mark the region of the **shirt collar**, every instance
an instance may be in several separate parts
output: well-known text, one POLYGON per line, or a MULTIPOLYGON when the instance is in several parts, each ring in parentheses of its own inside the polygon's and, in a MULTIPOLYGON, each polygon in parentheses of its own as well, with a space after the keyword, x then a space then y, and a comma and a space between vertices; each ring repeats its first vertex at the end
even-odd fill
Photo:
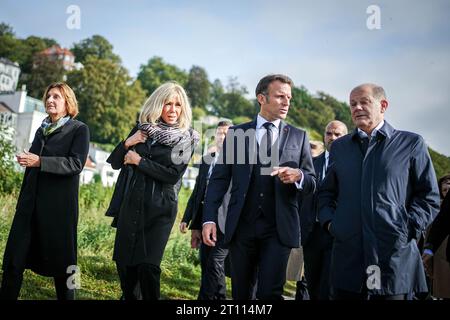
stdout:
MULTIPOLYGON (((263 127, 264 123, 269 122, 263 117, 259 114, 258 113, 257 118, 256 129, 261 129, 263 127)), ((270 122, 273 124, 274 124, 278 131, 281 121, 282 120, 278 119, 270 122)))
MULTIPOLYGON (((374 137, 376 137, 377 133, 383 126, 385 122, 382 120, 373 130, 371 133, 371 138, 374 137)), ((357 128, 358 133, 360 137, 360 138, 364 138, 368 137, 367 133, 365 132, 359 128, 357 128)))

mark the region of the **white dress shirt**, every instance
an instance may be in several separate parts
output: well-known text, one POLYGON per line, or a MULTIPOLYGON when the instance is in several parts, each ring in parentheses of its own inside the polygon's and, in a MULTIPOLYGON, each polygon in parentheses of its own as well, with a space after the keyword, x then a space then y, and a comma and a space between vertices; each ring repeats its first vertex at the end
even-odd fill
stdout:
MULTIPOLYGON (((256 133, 256 137, 258 144, 258 146, 261 142, 262 138, 266 131, 266 129, 263 125, 267 122, 270 122, 263 117, 259 114, 257 116, 256 133)), ((281 121, 282 120, 278 119, 271 122, 273 123, 276 128, 276 130, 271 130, 272 134, 272 144, 278 139, 279 135, 279 128, 281 121)), ((303 189, 303 185, 304 177, 303 172, 299 169, 301 173, 302 177, 300 180, 295 182, 297 189, 301 190, 303 189)))
POLYGON ((329 154, 328 150, 325 150, 325 161, 324 165, 322 169, 323 171, 322 170, 322 175, 321 179, 323 180, 324 179, 326 174, 326 170, 329 164, 329 154))

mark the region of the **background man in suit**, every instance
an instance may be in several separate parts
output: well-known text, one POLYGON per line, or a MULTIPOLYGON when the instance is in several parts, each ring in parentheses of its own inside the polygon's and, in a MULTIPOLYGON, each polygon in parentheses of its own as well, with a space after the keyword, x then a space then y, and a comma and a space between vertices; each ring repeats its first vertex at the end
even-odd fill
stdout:
POLYGON ((219 209, 218 219, 219 229, 217 232, 217 242, 215 247, 208 246, 203 243, 201 234, 203 215, 203 205, 207 187, 210 177, 221 150, 225 136, 229 128, 233 124, 229 121, 220 121, 217 126, 214 143, 215 143, 213 152, 206 155, 202 158, 202 162, 200 166, 194 189, 189 199, 184 215, 180 224, 180 231, 185 234, 188 224, 191 231, 191 248, 200 248, 200 259, 202 272, 200 289, 198 297, 199 300, 226 300, 226 285, 224 263, 229 250, 223 247, 223 237, 226 212, 229 200, 229 192, 227 192, 219 209))
POLYGON ((206 196, 203 230, 203 239, 206 245, 214 246, 217 240, 216 233, 217 211, 232 179, 233 183, 226 221, 225 244, 229 245, 231 264, 232 294, 234 299, 242 300, 251 298, 252 285, 257 269, 257 289, 256 298, 261 299, 281 299, 286 276, 286 267, 291 248, 300 246, 300 228, 297 197, 299 190, 307 194, 315 190, 315 178, 310 151, 310 146, 306 132, 286 124, 282 120, 286 118, 289 108, 293 83, 289 77, 282 75, 270 75, 261 79, 256 88, 256 96, 261 108, 256 120, 230 128, 223 146, 223 162, 217 163, 211 177, 206 196))
MULTIPOLYGON (((330 290, 329 275, 330 269, 331 249, 333 240, 329 233, 324 230, 320 225, 318 218, 318 206, 317 191, 315 193, 304 197, 301 210, 302 243, 304 256, 305 274, 309 294, 311 300, 328 300, 330 297, 330 290)), ((347 134, 348 130, 345 124, 341 121, 333 120, 326 126, 324 134, 324 143, 326 150, 322 154, 312 159, 317 178, 318 186, 324 178, 329 164, 329 153, 332 143, 337 139, 347 134)))
POLYGON ((427 292, 424 270, 416 241, 422 231, 432 222, 439 208, 439 196, 434 169, 423 138, 415 133, 396 130, 383 119, 388 105, 384 88, 374 84, 364 84, 352 89, 350 96, 350 104, 352 119, 357 128, 352 133, 335 141, 331 147, 329 168, 326 176, 319 189, 319 218, 322 226, 334 236, 331 263, 331 283, 336 299, 368 299, 403 300, 414 292, 427 292))

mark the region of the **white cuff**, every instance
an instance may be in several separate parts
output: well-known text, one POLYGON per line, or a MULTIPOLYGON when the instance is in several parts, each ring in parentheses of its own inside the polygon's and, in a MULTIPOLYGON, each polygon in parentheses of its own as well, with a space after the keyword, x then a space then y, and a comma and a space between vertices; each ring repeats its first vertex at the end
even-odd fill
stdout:
POLYGON ((303 172, 299 169, 297 169, 301 172, 302 176, 301 180, 296 182, 295 183, 296 186, 298 190, 302 190, 303 188, 304 176, 303 172))

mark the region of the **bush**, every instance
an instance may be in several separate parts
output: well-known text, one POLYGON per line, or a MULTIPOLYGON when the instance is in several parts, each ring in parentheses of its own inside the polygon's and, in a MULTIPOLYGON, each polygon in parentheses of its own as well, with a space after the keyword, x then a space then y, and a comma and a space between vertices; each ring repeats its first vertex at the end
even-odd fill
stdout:
POLYGON ((114 187, 104 187, 100 181, 95 182, 81 185, 80 188, 79 201, 80 209, 90 210, 88 209, 100 210, 98 209, 106 210, 112 197, 112 194, 114 190, 114 187))
POLYGON ((13 194, 17 193, 20 189, 22 177, 22 173, 17 170, 17 166, 15 162, 15 149, 10 138, 7 133, 7 129, 4 125, 0 125, 0 194, 13 194))

